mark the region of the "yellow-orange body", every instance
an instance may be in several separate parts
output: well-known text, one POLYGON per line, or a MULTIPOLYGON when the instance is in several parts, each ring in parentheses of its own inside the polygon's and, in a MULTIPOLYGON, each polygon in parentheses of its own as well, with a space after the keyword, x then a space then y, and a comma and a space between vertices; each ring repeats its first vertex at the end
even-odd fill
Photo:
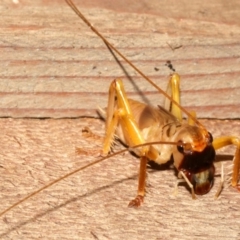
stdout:
MULTIPOLYGON (((156 107, 150 106, 140 102, 128 98, 128 102, 135 120, 137 126, 146 142, 155 142, 159 141, 168 142, 176 142, 181 141, 189 143, 192 146, 193 150, 201 152, 205 148, 207 144, 208 138, 206 141, 206 132, 200 128, 196 126, 190 125, 186 122, 185 123, 180 121, 172 114, 161 107, 156 107)), ((158 144, 150 147, 149 151, 146 156, 151 160, 155 161, 156 163, 161 164, 165 163, 171 159, 171 155, 175 155, 174 162, 175 167, 178 168, 180 164, 181 156, 179 156, 176 145, 162 144, 158 144)), ((131 147, 132 143, 129 133, 125 130, 126 128, 120 122, 116 130, 117 136, 127 145, 131 147)), ((132 150, 138 155, 140 155, 139 149, 132 150)))
MULTIPOLYGON (((133 150, 136 154, 140 156, 140 166, 138 196, 130 202, 130 206, 139 206, 143 200, 145 193, 146 167, 148 160, 152 160, 159 164, 163 164, 170 160, 172 155, 174 160, 174 165, 179 172, 179 176, 184 178, 187 182, 191 189, 193 198, 195 198, 195 194, 205 194, 212 188, 215 169, 213 163, 215 159, 215 151, 212 142, 212 137, 202 125, 197 125, 197 121, 192 121, 184 122, 179 108, 175 108, 168 102, 164 105, 169 107, 169 111, 161 106, 153 107, 127 98, 122 81, 118 79, 112 82, 109 89, 109 96, 108 105, 106 111, 106 134, 103 149, 103 153, 107 154, 110 150, 113 141, 116 134, 127 146, 132 147, 141 144, 150 143, 148 146, 144 146, 133 150), (150 144, 152 142, 158 142, 158 144, 150 144)), ((179 92, 180 78, 178 74, 174 73, 170 78, 168 86, 168 91, 175 102, 180 103, 180 96, 179 92)))

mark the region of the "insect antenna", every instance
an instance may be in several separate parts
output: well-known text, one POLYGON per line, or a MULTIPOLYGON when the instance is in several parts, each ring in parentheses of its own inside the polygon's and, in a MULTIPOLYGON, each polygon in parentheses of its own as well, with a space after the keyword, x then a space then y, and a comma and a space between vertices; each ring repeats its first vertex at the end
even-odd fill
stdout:
POLYGON ((139 148, 145 146, 160 144, 176 145, 180 145, 182 146, 184 144, 177 142, 167 142, 162 141, 158 142, 151 142, 133 146, 128 148, 123 149, 109 155, 96 160, 90 163, 76 169, 66 174, 59 178, 54 180, 46 185, 31 193, 19 201, 9 207, 0 213, 0 217, 7 213, 8 212, 12 209, 29 199, 48 188, 65 179, 75 174, 76 173, 81 171, 89 167, 101 162, 110 158, 128 151, 130 151, 136 148, 139 148))
POLYGON ((100 33, 87 19, 80 11, 71 0, 65 0, 67 3, 72 9, 84 22, 93 32, 103 40, 103 42, 115 52, 125 61, 137 72, 154 87, 162 94, 167 98, 174 104, 180 108, 185 114, 197 124, 203 128, 205 129, 205 127, 193 116, 184 108, 170 96, 156 84, 140 70, 126 57, 117 49, 100 33))

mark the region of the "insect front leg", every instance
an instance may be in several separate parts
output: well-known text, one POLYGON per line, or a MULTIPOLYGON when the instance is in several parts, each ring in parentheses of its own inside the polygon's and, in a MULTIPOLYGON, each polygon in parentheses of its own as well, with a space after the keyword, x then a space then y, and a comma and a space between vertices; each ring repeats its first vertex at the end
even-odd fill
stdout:
MULTIPOLYGON (((107 109, 106 126, 106 131, 103 148, 103 153, 106 154, 110 151, 111 146, 114 140, 115 132, 119 127, 122 134, 121 138, 127 145, 131 147, 137 145, 145 143, 145 141, 140 130, 139 129, 133 115, 121 80, 117 79, 112 82, 109 89, 109 96, 107 109)), ((145 193, 146 172, 147 160, 146 154, 147 154, 150 147, 146 146, 139 149, 140 163, 139 179, 138 188, 138 193, 136 198, 132 200, 129 204, 130 207, 136 207, 140 206, 143 200, 145 193)))

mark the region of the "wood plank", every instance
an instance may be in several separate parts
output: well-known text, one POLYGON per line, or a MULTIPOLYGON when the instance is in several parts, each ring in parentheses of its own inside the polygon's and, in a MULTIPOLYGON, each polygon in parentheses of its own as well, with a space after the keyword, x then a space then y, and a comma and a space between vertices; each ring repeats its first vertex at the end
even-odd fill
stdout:
MULTIPOLYGON (((179 187, 178 196, 173 196, 173 190, 177 177, 173 168, 165 167, 157 171, 149 168, 147 194, 143 206, 138 209, 131 209, 127 208, 128 202, 136 195, 139 159, 129 154, 118 156, 84 170, 53 186, 12 210, 1 218, 0 236, 1 240, 14 239, 34 240, 39 239, 125 239, 152 240, 161 239, 186 240, 199 239, 204 240, 215 239, 222 240, 231 239, 235 240, 239 239, 240 199, 240 193, 225 182, 225 186, 218 200, 214 200, 214 196, 218 188, 220 179, 221 159, 224 164, 225 175, 231 171, 231 161, 235 148, 230 147, 217 152, 222 155, 215 164, 216 170, 215 184, 210 192, 203 196, 198 196, 198 200, 192 200, 191 195, 184 184, 179 187)), ((84 118, 80 119, 9 119, 0 119, 0 127, 1 131, 0 140, 1 151, 0 176, 1 201, 0 212, 22 198, 53 180, 98 158, 97 155, 102 145, 101 138, 93 138, 84 136, 81 132, 83 127, 88 127, 101 137, 104 132, 104 123, 97 119, 84 118), (75 146, 83 148, 86 154, 75 155, 75 146)), ((215 137, 223 135, 233 135, 240 132, 240 120, 205 120, 201 121, 215 137)), ((115 149, 119 149, 118 145, 115 149)))
MULTIPOLYGON (((238 190, 226 186, 218 200, 213 200, 220 179, 218 175, 212 192, 193 201, 185 186, 180 186, 178 196, 173 196, 172 192, 176 179, 174 169, 168 168, 158 171, 149 170, 149 179, 150 185, 144 206, 137 210, 127 208, 128 201, 136 194, 138 163, 138 159, 130 154, 126 154, 90 168, 56 185, 11 211, 1 219, 0 239, 155 239, 202 239, 239 239, 239 211, 240 199, 238 190)), ((162 98, 142 79, 127 67, 137 87, 130 82, 101 41, 82 23, 62 0, 45 1, 41 0, 3 0, 0 9, 1 16, 0 41, 1 54, 0 75, 0 116, 21 117, 67 117, 96 116, 96 105, 105 106, 109 83, 116 77, 123 78, 130 97, 145 100, 144 95, 155 104, 161 104, 162 98)), ((239 49, 239 9, 239 2, 209 0, 197 1, 193 4, 185 1, 161 1, 161 5, 157 0, 146 1, 76 0, 76 3, 94 24, 98 28, 137 65, 162 87, 166 87, 169 71, 164 64, 166 60, 171 60, 182 77, 182 103, 189 109, 196 109, 199 117, 222 118, 239 118, 239 49), (173 51, 168 44, 174 47, 183 46, 173 51)), ((72 119, 24 119, 0 118, 0 134, 1 160, 0 167, 1 211, 33 191, 64 174, 96 159, 102 145, 101 138, 104 133, 104 123, 97 119, 88 118, 72 119), (85 125, 101 137, 97 139, 88 138, 80 133, 85 125), (87 154, 76 156, 75 151, 76 146, 84 148, 87 154)), ((240 120, 203 120, 202 122, 215 137, 223 135, 240 135, 240 120)), ((235 149, 231 147, 218 151, 224 161, 225 174, 231 169, 231 160, 235 149)), ((220 171, 220 157, 216 163, 217 175, 220 171)))
MULTIPOLYGON (((111 81, 117 77, 123 78, 130 97, 145 101, 144 94, 150 103, 157 105, 163 103, 163 98, 130 68, 124 65, 135 83, 133 84, 113 58, 111 54, 103 43, 86 27, 63 0, 46 1, 40 0, 33 1, 27 0, 12 1, 3 0, 1 7, 0 47, 1 51, 0 78, 0 116, 23 117, 67 117, 96 116, 96 106, 106 107, 108 87, 111 81)), ((239 77, 240 69, 239 59, 240 55, 240 2, 232 3, 228 1, 197 1, 193 4, 175 1, 146 1, 142 0, 130 2, 125 0, 119 2, 108 0, 99 0, 91 1, 75 0, 76 4, 95 26, 117 47, 131 60, 160 86, 165 89, 170 70, 164 65, 167 60, 171 60, 175 67, 182 77, 182 105, 198 112, 198 117, 219 118, 239 118, 239 110, 240 104, 238 96, 240 88, 240 81, 239 77)))

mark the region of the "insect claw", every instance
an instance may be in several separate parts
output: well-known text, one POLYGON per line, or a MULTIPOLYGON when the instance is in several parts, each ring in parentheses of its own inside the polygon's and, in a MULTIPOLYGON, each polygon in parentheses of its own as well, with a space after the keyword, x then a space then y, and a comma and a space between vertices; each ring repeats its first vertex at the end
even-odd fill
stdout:
POLYGON ((102 148, 99 152, 99 157, 107 157, 108 155, 108 153, 105 153, 102 148))
POLYGON ((198 198, 196 196, 193 190, 192 195, 192 199, 195 200, 198 198))
POLYGON ((134 208, 133 207, 135 208, 140 207, 143 202, 144 198, 144 196, 138 195, 137 194, 136 198, 130 201, 128 207, 134 208))

